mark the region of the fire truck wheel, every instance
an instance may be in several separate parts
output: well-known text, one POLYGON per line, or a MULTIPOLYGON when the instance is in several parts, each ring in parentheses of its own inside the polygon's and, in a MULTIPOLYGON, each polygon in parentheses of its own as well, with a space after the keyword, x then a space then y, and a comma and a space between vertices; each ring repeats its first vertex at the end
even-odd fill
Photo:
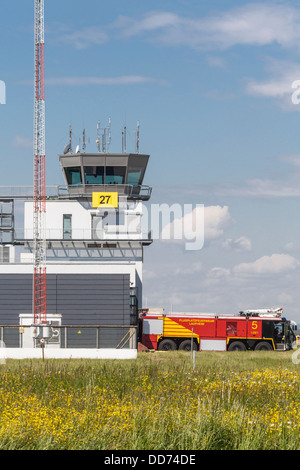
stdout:
POLYGON ((247 348, 246 347, 244 343, 240 341, 235 341, 231 343, 228 348, 228 351, 246 351, 247 348))
MULTIPOLYGON (((178 349, 181 350, 187 351, 191 351, 191 340, 189 339, 181 342, 178 349)), ((193 343, 193 350, 197 350, 197 347, 194 341, 193 343)))
POLYGON ((177 349, 177 345, 176 345, 175 341, 174 341, 170 339, 164 339, 159 343, 158 350, 163 351, 167 351, 172 350, 172 351, 177 349))
POLYGON ((255 347, 254 350, 259 351, 268 351, 273 350, 273 349, 270 343, 269 343, 265 341, 261 341, 263 342, 259 342, 255 347))

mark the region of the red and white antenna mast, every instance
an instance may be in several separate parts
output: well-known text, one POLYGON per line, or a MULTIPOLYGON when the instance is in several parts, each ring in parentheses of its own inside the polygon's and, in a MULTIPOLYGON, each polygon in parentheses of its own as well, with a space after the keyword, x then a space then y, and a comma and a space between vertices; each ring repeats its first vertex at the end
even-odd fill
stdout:
POLYGON ((33 312, 34 324, 46 324, 47 318, 46 281, 46 241, 45 226, 46 204, 45 165, 45 75, 44 52, 44 0, 35 0, 35 35, 34 39, 35 47, 35 69, 34 92, 34 224, 33 245, 34 253, 33 296, 33 312))

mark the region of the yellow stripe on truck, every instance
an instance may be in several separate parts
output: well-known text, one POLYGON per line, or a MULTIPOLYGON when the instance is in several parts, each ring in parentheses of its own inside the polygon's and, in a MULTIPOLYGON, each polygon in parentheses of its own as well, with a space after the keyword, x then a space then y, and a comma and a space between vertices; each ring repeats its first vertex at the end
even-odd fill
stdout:
MULTIPOLYGON (((168 318, 164 318, 163 329, 163 336, 166 337, 191 337, 192 333, 191 329, 189 329, 168 318)), ((199 338, 199 335, 195 334, 193 334, 194 337, 199 338)))

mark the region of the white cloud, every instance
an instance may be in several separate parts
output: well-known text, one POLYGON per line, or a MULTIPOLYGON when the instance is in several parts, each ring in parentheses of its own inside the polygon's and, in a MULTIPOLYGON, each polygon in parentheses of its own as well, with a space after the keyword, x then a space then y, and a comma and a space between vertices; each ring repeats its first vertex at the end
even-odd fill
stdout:
POLYGON ((291 176, 289 176, 285 179, 277 180, 257 178, 246 180, 241 187, 237 186, 232 187, 220 186, 215 189, 215 194, 222 195, 228 195, 238 197, 254 197, 267 198, 290 197, 300 197, 299 174, 295 173, 291 176))
POLYGON ((191 263, 184 266, 177 267, 173 272, 173 273, 176 277, 177 275, 184 276, 193 276, 202 272, 203 270, 203 264, 200 262, 193 262, 195 263, 191 263))
POLYGON ((251 251, 252 247, 252 244, 250 239, 244 236, 243 236, 234 240, 231 238, 226 239, 222 244, 223 247, 229 250, 233 250, 239 252, 244 252, 251 251))
MULTIPOLYGON (((188 240, 196 240, 198 248, 193 249, 198 249, 202 248, 203 241, 209 241, 218 238, 224 234, 224 231, 228 226, 232 220, 230 215, 228 206, 210 206, 204 207, 201 204, 188 213, 179 214, 180 210, 178 210, 178 214, 172 222, 168 222, 162 229, 160 235, 161 240, 180 242, 188 240)), ((188 249, 192 249, 192 241, 187 248, 188 249)))
MULTIPOLYGON (((199 35, 201 39, 205 39, 210 45, 223 48, 231 47, 238 44, 257 45, 266 45, 274 43, 278 43, 284 46, 289 46, 299 36, 295 27, 300 23, 300 16, 297 10, 289 7, 277 4, 264 4, 255 3, 232 9, 227 12, 221 13, 217 16, 203 19, 202 23, 204 33, 203 38, 199 35)), ((197 23, 200 29, 201 24, 197 23)))
POLYGON ((222 279, 227 278, 230 274, 230 270, 222 267, 213 267, 215 268, 211 268, 207 275, 208 278, 213 279, 222 279))
POLYGON ((151 77, 146 77, 138 75, 126 75, 128 76, 110 77, 83 77, 67 77, 47 78, 47 85, 77 86, 98 85, 126 85, 139 84, 153 82, 159 82, 151 77))
POLYGON ((208 56, 207 59, 207 64, 212 67, 223 69, 227 67, 226 61, 223 57, 217 56, 208 56))
POLYGON ((260 82, 252 81, 247 84, 246 90, 249 94, 253 95, 266 97, 273 98, 283 98, 287 96, 291 97, 292 93, 292 81, 300 74, 290 75, 285 73, 284 75, 275 79, 271 78, 267 80, 260 82))
POLYGON ((283 292, 284 293, 280 293, 277 297, 277 301, 279 305, 289 305, 293 304, 294 300, 293 296, 292 296, 288 294, 283 292))
POLYGON ((159 231, 159 236, 160 240, 179 243, 184 242, 186 250, 199 250, 203 247, 204 239, 204 208, 201 204, 192 209, 192 205, 186 205, 174 204, 170 206, 166 204, 154 204, 151 208, 151 227, 153 236, 156 237, 159 231), (160 225, 160 213, 162 216, 162 225, 160 225), (170 219, 174 213, 174 220, 170 219))
POLYGON ((289 242, 285 244, 283 248, 284 248, 284 250, 291 253, 296 252, 300 249, 299 248, 294 242, 289 242))
POLYGON ((270 78, 260 81, 250 80, 246 86, 246 93, 253 96, 275 99, 284 110, 293 111, 300 111, 299 96, 300 83, 296 81, 300 79, 300 65, 296 62, 268 59, 266 68, 270 78))
POLYGON ((223 235, 226 228, 228 227, 232 220, 229 210, 229 206, 206 206, 204 215, 205 219, 205 227, 204 231, 205 235, 205 240, 210 240, 218 238, 223 235))
POLYGON ((295 154, 293 155, 289 155, 281 157, 280 160, 281 160, 290 164, 296 167, 300 167, 300 154, 295 154))
POLYGON ((288 272, 295 269, 299 266, 299 261, 291 255, 285 254, 274 254, 270 256, 264 256, 260 258, 253 262, 247 263, 242 263, 234 267, 234 273, 238 275, 248 275, 275 274, 279 274, 288 272))
POLYGON ((170 12, 161 12, 153 11, 146 14, 139 18, 132 18, 124 16, 119 16, 117 20, 110 26, 110 29, 114 29, 119 31, 120 35, 129 37, 138 35, 142 33, 165 29, 165 28, 176 27, 181 23, 181 18, 177 15, 170 12))
POLYGON ((81 30, 78 30, 74 32, 66 32, 59 36, 59 42, 69 44, 80 50, 88 47, 91 45, 101 45, 108 41, 108 36, 106 32, 101 28, 97 26, 91 26, 85 28, 81 30))
POLYGON ((100 45, 112 38, 123 38, 146 34, 157 41, 170 46, 177 45, 185 45, 189 47, 200 49, 226 49, 240 44, 257 46, 274 44, 278 44, 284 47, 298 47, 300 36, 300 13, 298 9, 278 2, 271 2, 267 3, 251 3, 237 7, 205 17, 186 17, 167 11, 150 11, 139 17, 119 16, 116 21, 107 25, 85 27, 81 30, 59 33, 62 29, 58 32, 58 41, 71 44, 78 49, 83 49, 92 45, 100 45))
POLYGON ((33 147, 33 143, 31 139, 28 138, 21 135, 16 135, 13 140, 13 145, 14 147, 27 148, 31 148, 33 147))
POLYGON ((221 289, 226 289, 226 285, 230 284, 231 274, 231 270, 226 268, 220 267, 214 267, 208 270, 206 277, 202 281, 203 286, 205 286, 207 294, 210 291, 211 296, 215 298, 221 294, 221 289))
POLYGON ((300 35, 300 14, 299 10, 290 6, 274 2, 264 4, 252 3, 238 7, 206 17, 193 18, 180 16, 169 12, 149 12, 142 17, 138 18, 121 17, 114 25, 119 28, 121 34, 125 36, 131 36, 144 33, 157 33, 156 39, 168 45, 186 45, 194 48, 207 49, 225 49, 239 44, 260 46, 277 43, 284 47, 298 46, 300 35))

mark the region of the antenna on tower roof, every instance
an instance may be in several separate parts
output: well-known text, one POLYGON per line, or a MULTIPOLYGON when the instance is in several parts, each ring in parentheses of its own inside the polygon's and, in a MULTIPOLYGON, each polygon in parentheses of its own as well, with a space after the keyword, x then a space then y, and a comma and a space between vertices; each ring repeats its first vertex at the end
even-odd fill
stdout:
POLYGON ((127 143, 126 144, 127 136, 127 130, 126 125, 124 125, 122 133, 122 153, 126 153, 126 149, 127 143))
POLYGON ((139 153, 139 149, 140 137, 140 121, 137 121, 137 125, 136 138, 136 153, 139 153))
POLYGON ((82 152, 85 153, 86 149, 86 140, 85 129, 83 129, 83 141, 82 152))
POLYGON ((104 128, 101 128, 100 121, 98 121, 97 126, 97 139, 96 141, 98 152, 101 152, 106 153, 108 150, 108 148, 111 144, 111 118, 109 118, 108 127, 104 128), (102 138, 102 147, 101 144, 101 136, 102 138))
POLYGON ((109 117, 108 133, 108 146, 112 145, 111 144, 111 118, 109 117))
POLYGON ((70 153, 73 153, 72 148, 72 127, 70 123, 69 128, 69 141, 70 149, 70 153))
POLYGON ((100 121, 98 121, 97 126, 97 139, 96 141, 98 152, 100 152, 100 121))
POLYGON ((72 128, 70 123, 69 128, 69 142, 64 149, 64 153, 65 155, 69 153, 73 153, 72 148, 72 128))

